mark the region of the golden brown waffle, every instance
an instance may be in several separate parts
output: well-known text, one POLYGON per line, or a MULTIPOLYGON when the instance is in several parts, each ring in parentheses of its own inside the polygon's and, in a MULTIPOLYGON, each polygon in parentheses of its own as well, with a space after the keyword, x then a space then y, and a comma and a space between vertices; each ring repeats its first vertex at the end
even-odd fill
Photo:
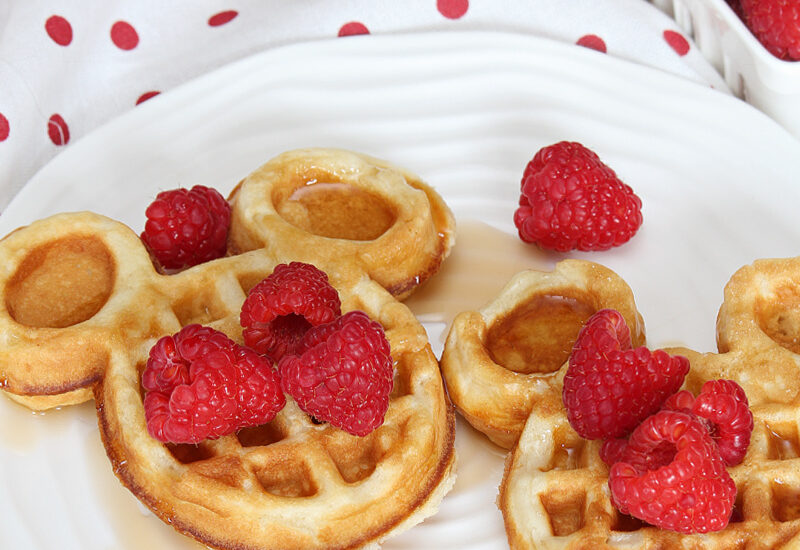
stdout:
POLYGON ((582 440, 568 424, 564 410, 532 413, 514 450, 509 454, 497 504, 503 514, 510 547, 517 549, 672 549, 763 549, 800 547, 800 392, 797 373, 800 362, 797 343, 800 296, 800 258, 757 261, 739 270, 727 283, 717 322, 719 353, 702 354, 683 348, 668 348, 669 353, 682 353, 690 358, 691 366, 685 386, 696 394, 706 380, 721 378, 735 379, 747 392, 756 425, 743 463, 728 469, 737 486, 737 497, 730 524, 722 531, 700 535, 682 535, 653 527, 617 512, 609 500, 608 470, 598 455, 601 443, 582 440))
POLYGON ((449 394, 457 409, 472 425, 500 447, 509 448, 516 442, 531 411, 535 414, 545 414, 561 408, 561 387, 568 357, 583 322, 601 308, 619 309, 631 328, 633 346, 644 344, 644 326, 628 285, 610 269, 589 261, 569 259, 558 262, 552 272, 531 270, 521 272, 514 276, 495 299, 479 311, 467 311, 457 315, 450 329, 440 363, 449 394))
MULTIPOLYGON (((178 531, 220 549, 301 548, 344 548, 372 546, 434 514, 454 478, 454 415, 425 331, 410 311, 364 271, 362 264, 347 257, 333 258, 314 247, 262 247, 221 258, 168 276, 157 271, 139 237, 124 225, 94 213, 59 214, 15 231, 0 243, 0 282, 6 290, 0 318, 0 375, 6 394, 32 408, 46 408, 95 398, 102 439, 116 475, 152 511, 178 531), (366 437, 355 437, 330 425, 315 423, 291 401, 271 423, 197 445, 165 445, 150 437, 146 428, 140 379, 150 348, 160 338, 194 322, 215 327, 241 343, 240 309, 248 291, 271 272, 276 264, 302 260, 323 269, 340 294, 343 312, 360 309, 384 326, 394 363, 394 386, 384 424, 366 437)), ((248 230, 253 234, 271 229, 262 226, 248 230)), ((234 226, 250 222, 236 217, 234 226)))
MULTIPOLYGON (((112 220, 88 213, 58 215, 19 230, 14 236, 36 246, 24 259, 33 266, 57 267, 30 257, 74 244, 74 265, 88 266, 111 279, 105 302, 86 309, 66 327, 30 329, 27 341, 8 347, 15 336, 6 335, 6 356, 33 356, 43 345, 35 339, 40 330, 69 352, 76 365, 95 357, 100 366, 86 372, 97 378, 95 396, 101 434, 116 475, 153 512, 180 531, 216 548, 323 548, 348 547, 377 542, 433 513, 453 481, 454 413, 445 395, 437 364, 423 329, 408 309, 351 263, 330 265, 317 261, 341 294, 343 311, 362 309, 385 327, 395 365, 394 389, 384 424, 367 437, 359 438, 325 424, 317 425, 291 401, 275 420, 266 425, 197 445, 163 445, 147 434, 140 378, 150 348, 159 336, 174 333, 189 323, 201 323, 220 329, 239 342, 243 341, 237 315, 248 291, 280 262, 261 249, 209 262, 174 275, 157 274, 143 245, 130 230, 112 220)), ((37 317, 37 304, 25 303, 27 277, 18 274, 17 288, 8 293, 16 316, 37 325, 50 316, 37 317)), ((292 260, 317 260, 299 252, 292 260)), ((56 361, 56 350, 46 351, 56 361)))
POLYGON ((438 270, 442 261, 449 254, 455 238, 455 222, 451 212, 440 196, 417 176, 379 159, 343 150, 318 148, 290 151, 279 155, 245 178, 229 197, 233 207, 229 246, 236 251, 246 251, 266 247, 274 256, 289 257, 297 250, 314 250, 316 256, 332 260, 353 262, 399 299, 403 299, 438 270))

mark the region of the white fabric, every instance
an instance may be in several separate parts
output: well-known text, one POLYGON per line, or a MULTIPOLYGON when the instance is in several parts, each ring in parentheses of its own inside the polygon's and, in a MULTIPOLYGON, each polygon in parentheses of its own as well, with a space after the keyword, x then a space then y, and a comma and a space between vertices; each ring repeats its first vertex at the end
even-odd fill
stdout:
POLYGON ((359 23, 370 35, 438 30, 497 30, 538 35, 574 44, 587 34, 601 38, 607 54, 657 68, 727 91, 725 84, 672 19, 645 0, 375 0, 354 1, 342 0, 210 0, 193 2, 54 0, 5 0, 0 3, 0 209, 51 158, 95 128, 131 108, 146 93, 164 92, 190 79, 255 52, 301 41, 337 38, 348 23, 359 23), (116 22, 126 22, 136 32, 135 46, 125 50, 114 43, 111 30, 116 22), (688 52, 671 46, 664 34, 668 30, 688 47, 688 52), (46 23, 53 15, 62 24, 50 35, 46 23), (54 114, 61 118, 49 123, 54 114))

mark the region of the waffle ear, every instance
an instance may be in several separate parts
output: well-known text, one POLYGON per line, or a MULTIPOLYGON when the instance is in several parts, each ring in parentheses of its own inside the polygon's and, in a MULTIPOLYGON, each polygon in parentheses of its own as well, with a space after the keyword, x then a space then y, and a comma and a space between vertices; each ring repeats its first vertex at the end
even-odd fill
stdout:
POLYGON ((633 346, 644 345, 644 326, 629 286, 614 271, 593 262, 570 259, 559 262, 551 272, 531 270, 520 272, 511 279, 496 298, 481 310, 461 312, 452 323, 441 359, 441 368, 450 396, 459 412, 478 430, 499 446, 509 449, 515 444, 530 413, 545 414, 560 409, 563 380, 569 355, 582 324, 597 311, 608 308, 621 312, 631 330, 633 346))
POLYGON ((123 224, 90 212, 57 214, 14 231, 0 242, 0 281, 5 299, 0 304, 0 379, 4 380, 3 389, 9 397, 33 409, 45 409, 82 402, 91 398, 93 388, 103 376, 122 325, 135 332, 146 320, 138 319, 134 312, 151 302, 151 284, 157 277, 147 252, 136 234, 123 224))
POLYGON ((299 250, 312 251, 319 258, 356 263, 371 278, 402 300, 433 275, 450 252, 455 240, 455 221, 451 211, 439 194, 416 175, 382 160, 349 151, 316 148, 290 151, 277 156, 247 176, 234 190, 229 199, 233 207, 229 247, 236 251, 245 251, 267 246, 276 254, 289 257, 299 250))

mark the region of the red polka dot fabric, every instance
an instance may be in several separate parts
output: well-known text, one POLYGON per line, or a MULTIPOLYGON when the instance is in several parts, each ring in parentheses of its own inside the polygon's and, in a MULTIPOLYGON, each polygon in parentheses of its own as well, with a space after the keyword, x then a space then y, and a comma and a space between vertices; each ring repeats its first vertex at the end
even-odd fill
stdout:
POLYGON ((217 27, 225 24, 229 22, 235 18, 239 13, 235 10, 224 10, 226 11, 219 12, 209 17, 208 21, 208 25, 213 27, 217 27))
POLYGON ((603 53, 607 53, 607 48, 604 40, 600 37, 596 35, 592 34, 588 34, 580 37, 576 42, 577 45, 583 46, 603 53))
POLYGON ((110 33, 111 39, 115 46, 122 50, 132 50, 139 44, 139 37, 135 28, 129 23, 125 21, 117 21, 111 26, 110 33))
POLYGON ((69 22, 64 17, 57 15, 52 15, 45 21, 45 28, 48 35, 55 43, 62 46, 66 46, 70 44, 72 40, 72 28, 69 22))
POLYGON ((368 53, 372 36, 398 33, 480 31, 526 33, 569 44, 590 63, 604 58, 599 53, 658 68, 724 90, 725 84, 670 17, 645 0, 616 0, 607 3, 594 0, 507 0, 503 2, 479 2, 475 0, 375 0, 371 2, 352 2, 348 0, 306 0, 297 3, 280 0, 239 0, 210 3, 107 0, 90 9, 54 0, 6 0, 0 14, 0 26, 10 38, 0 41, 0 175, 0 212, 37 170, 85 134, 129 110, 147 108, 146 104, 184 82, 244 57, 276 47, 312 40, 359 40, 368 53))
POLYGON ((348 22, 343 25, 339 30, 337 36, 341 37, 354 35, 358 35, 369 34, 369 30, 363 23, 359 22, 348 22))

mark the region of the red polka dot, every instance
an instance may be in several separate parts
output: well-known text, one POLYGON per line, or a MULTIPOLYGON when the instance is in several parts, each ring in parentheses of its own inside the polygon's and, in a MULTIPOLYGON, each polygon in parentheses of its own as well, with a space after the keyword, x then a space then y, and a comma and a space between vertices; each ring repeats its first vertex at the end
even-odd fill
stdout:
POLYGON ((0 112, 0 143, 8 138, 10 131, 10 127, 8 119, 0 112))
POLYGON ((678 55, 683 56, 689 52, 690 47, 689 43, 683 35, 677 32, 670 30, 665 30, 663 33, 663 38, 668 44, 678 55))
POLYGON ((437 0, 437 10, 445 17, 451 19, 457 19, 463 16, 467 12, 469 5, 469 0, 437 0))
POLYGON ((208 20, 208 25, 214 27, 223 25, 229 22, 237 16, 238 12, 234 10, 227 10, 215 14, 211 16, 208 20))
POLYGON ((596 35, 590 34, 580 37, 576 42, 576 44, 582 46, 604 53, 608 52, 607 51, 606 45, 603 39, 596 35))
POLYGON ((48 134, 51 141, 56 145, 65 145, 69 142, 70 136, 68 126, 62 117, 58 114, 53 114, 48 121, 48 134))
POLYGON ((110 33, 112 42, 119 48, 123 50, 130 50, 136 47, 139 41, 139 37, 134 27, 130 24, 124 21, 117 21, 112 25, 110 33))
POLYGON ((357 35, 361 35, 370 34, 368 28, 363 24, 359 22, 348 22, 342 26, 339 30, 338 35, 339 37, 357 35))
POLYGON ((48 18, 45 24, 45 29, 50 38, 57 44, 62 46, 66 46, 70 44, 73 37, 73 33, 71 25, 64 17, 57 15, 53 15, 48 18))
POLYGON ((148 91, 140 96, 136 101, 136 105, 138 105, 160 94, 160 91, 148 91))

